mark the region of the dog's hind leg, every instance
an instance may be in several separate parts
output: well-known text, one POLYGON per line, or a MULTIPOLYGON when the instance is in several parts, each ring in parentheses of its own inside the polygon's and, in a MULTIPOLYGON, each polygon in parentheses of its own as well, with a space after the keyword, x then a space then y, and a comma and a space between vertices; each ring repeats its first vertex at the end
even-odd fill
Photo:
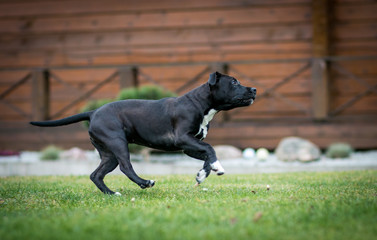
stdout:
POLYGON ((103 193, 108 194, 115 194, 120 195, 120 193, 115 193, 111 190, 105 185, 104 180, 105 175, 109 173, 115 169, 118 165, 118 162, 113 154, 109 152, 104 151, 99 148, 96 149, 100 152, 101 162, 97 169, 90 175, 90 178, 93 182, 103 193))
POLYGON ((134 182, 138 185, 143 189, 153 187, 156 181, 152 180, 146 180, 139 177, 135 172, 130 161, 130 156, 128 148, 128 143, 125 137, 120 137, 118 134, 118 137, 114 138, 107 142, 106 141, 106 146, 109 151, 111 151, 116 158, 119 164, 120 169, 130 180, 134 182))
MULTIPOLYGON (((89 131, 93 144, 99 146, 99 148, 107 153, 110 153, 112 157, 111 159, 115 159, 119 165, 121 171, 131 180, 137 184, 142 188, 154 187, 155 182, 152 180, 146 180, 139 177, 135 172, 131 164, 130 160, 130 156, 128 146, 128 142, 125 135, 124 130, 123 124, 115 119, 116 120, 110 121, 105 121, 106 119, 100 117, 92 120, 90 126, 89 131)), ((113 165, 111 165, 113 168, 116 161, 112 160, 113 165)))
POLYGON ((211 170, 211 167, 209 161, 205 161, 202 169, 197 173, 196 180, 198 185, 204 181, 210 174, 211 170))

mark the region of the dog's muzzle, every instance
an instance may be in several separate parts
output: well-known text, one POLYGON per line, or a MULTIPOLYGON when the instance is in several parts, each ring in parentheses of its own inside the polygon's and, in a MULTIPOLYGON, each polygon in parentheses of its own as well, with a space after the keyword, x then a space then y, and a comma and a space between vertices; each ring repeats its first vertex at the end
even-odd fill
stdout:
POLYGON ((256 92, 257 92, 256 88, 247 87, 248 94, 247 98, 243 99, 242 102, 244 104, 249 105, 253 104, 254 101, 256 97, 256 92))
POLYGON ((256 95, 257 93, 257 89, 255 88, 249 87, 248 90, 252 95, 253 100, 255 100, 256 95))
POLYGON ((250 104, 254 104, 253 103, 256 97, 257 89, 255 88, 249 88, 249 90, 252 94, 252 96, 250 100, 250 104))

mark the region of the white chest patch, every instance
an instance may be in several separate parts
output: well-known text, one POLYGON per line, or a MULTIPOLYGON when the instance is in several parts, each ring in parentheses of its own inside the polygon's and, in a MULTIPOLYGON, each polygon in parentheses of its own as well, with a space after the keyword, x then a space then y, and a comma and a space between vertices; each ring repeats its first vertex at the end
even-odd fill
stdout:
POLYGON ((206 136, 208 132, 208 128, 207 126, 211 120, 212 120, 214 116, 218 111, 214 109, 211 109, 204 117, 199 129, 198 133, 195 136, 199 135, 202 131, 202 138, 200 139, 204 139, 206 136))

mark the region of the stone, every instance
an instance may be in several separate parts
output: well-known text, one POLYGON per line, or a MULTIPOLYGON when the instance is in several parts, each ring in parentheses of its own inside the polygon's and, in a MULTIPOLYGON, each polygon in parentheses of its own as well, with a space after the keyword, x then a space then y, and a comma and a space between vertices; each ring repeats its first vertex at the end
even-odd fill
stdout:
POLYGON ((79 148, 75 147, 65 151, 64 151, 60 154, 60 158, 63 159, 67 160, 78 161, 87 160, 87 157, 85 151, 79 148))
POLYGON ((344 143, 340 142, 338 143, 334 143, 329 146, 326 151, 326 157, 331 158, 349 158, 351 155, 353 151, 353 148, 348 143, 344 143))
POLYGON ((242 152, 243 158, 244 158, 249 160, 254 158, 255 154, 255 150, 252 148, 247 148, 242 152))
POLYGON ((266 148, 259 148, 256 152, 256 156, 259 161, 266 161, 269 157, 270 153, 269 152, 266 148))
POLYGON ((296 137, 287 137, 282 139, 278 145, 275 151, 276 156, 279 160, 284 161, 290 162, 295 161, 307 162, 317 160, 321 157, 321 152, 319 148, 313 143, 308 140, 302 138, 296 137))
POLYGON ((217 158, 220 159, 229 159, 238 158, 242 158, 242 151, 239 149, 233 146, 227 145, 218 145, 213 147, 216 153, 217 158))

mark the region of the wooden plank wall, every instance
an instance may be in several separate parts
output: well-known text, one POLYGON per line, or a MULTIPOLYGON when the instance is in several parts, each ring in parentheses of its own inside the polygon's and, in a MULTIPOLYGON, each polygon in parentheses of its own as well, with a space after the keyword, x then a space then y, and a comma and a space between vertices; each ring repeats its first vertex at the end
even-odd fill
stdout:
MULTIPOLYGON (((310 20, 310 0, 264 1, 221 1, 217 0, 205 1, 166 1, 145 1, 141 3, 129 0, 126 5, 123 1, 89 1, 91 8, 86 8, 88 1, 20 1, 1 4, 0 17, 0 67, 79 66, 92 66, 106 64, 166 63, 212 61, 222 61, 258 59, 280 59, 309 57, 311 33, 310 20)), ((174 90, 203 69, 205 66, 162 67, 146 67, 141 70, 167 88, 174 90)), ((55 75, 82 91, 89 89, 114 71, 110 69, 71 70, 53 70, 55 75)), ((259 66, 245 73, 252 76, 266 78, 272 84, 300 65, 300 63, 259 66)), ((54 80, 52 86, 52 101, 51 110, 62 107, 75 97, 75 91, 71 91, 54 80)), ((13 99, 26 113, 30 108, 27 98, 28 87, 24 86, 10 97, 18 98, 21 94, 23 99, 13 99)), ((118 89, 116 84, 107 86, 97 93, 93 98, 111 98, 118 89)), ((3 73, 2 90, 26 73, 3 73)), ((11 116, 4 116, 5 119, 13 119, 17 116, 10 112, 11 116)), ((79 106, 66 114, 72 114, 78 111, 79 106)), ((250 66, 238 66, 242 70, 250 66)))
MULTIPOLYGON (((217 144, 229 143, 241 147, 275 147, 282 136, 297 135, 311 139, 324 148, 331 142, 348 139, 358 148, 377 147, 377 129, 370 123, 377 114, 376 94, 364 97, 353 106, 331 118, 336 119, 342 116, 366 116, 367 125, 363 122, 363 131, 348 133, 350 121, 342 122, 342 127, 336 131, 338 125, 333 122, 323 123, 313 122, 311 116, 311 68, 304 68, 309 61, 284 61, 312 57, 312 1, 308 0, 194 0, 186 1, 164 0, 158 1, 82 0, 78 1, 64 0, 51 1, 43 0, 2 0, 0 6, 0 94, 35 68, 47 68, 50 72, 50 115, 53 116, 75 99, 117 71, 115 67, 102 68, 106 65, 135 65, 143 75, 139 78, 141 84, 150 84, 149 78, 165 88, 175 91, 206 68, 208 64, 197 64, 201 62, 223 63, 246 60, 282 60, 253 64, 229 63, 228 72, 238 78, 243 84, 257 87, 259 96, 265 94, 254 106, 229 113, 230 121, 216 124, 210 132, 208 141, 217 144), (276 90, 277 95, 266 95, 265 91, 301 69, 299 73, 276 90), (187 62, 196 64, 176 65, 187 62), (292 125, 292 119, 299 124, 292 125)), ((78 125, 55 129, 42 129, 30 128, 27 124, 32 115, 32 84, 30 79, 0 100, 0 149, 37 149, 50 143, 54 143, 66 147, 78 146, 90 148, 85 131, 78 125)), ((331 28, 331 55, 336 56, 353 56, 376 55, 376 17, 377 3, 369 0, 337 0, 332 3, 334 17, 331 28)), ((349 95, 356 95, 366 87, 332 71, 331 93, 332 97, 331 106, 332 111, 347 101, 349 95)), ((376 82, 376 61, 359 61, 339 62, 340 65, 371 84, 376 82)), ((112 82, 104 86, 92 95, 89 99, 114 98, 121 87, 117 76, 112 82)), ((61 115, 66 116, 77 113, 85 102, 81 102, 61 115)), ((208 80, 206 74, 201 81, 189 86, 188 90, 208 80)))
MULTIPOLYGON (((375 1, 360 0, 349 0, 345 1, 338 0, 335 5, 332 26, 333 31, 331 35, 332 43, 330 50, 330 54, 337 56, 364 56, 377 55, 377 17, 376 13, 377 9, 377 5, 375 1)), ((342 61, 334 63, 331 75, 332 81, 331 85, 332 101, 330 105, 330 111, 334 110, 349 100, 350 96, 354 96, 362 93, 369 88, 377 83, 377 60, 342 61)), ((377 94, 368 94, 350 107, 339 113, 340 116, 366 116, 375 115, 377 111, 377 94)))

